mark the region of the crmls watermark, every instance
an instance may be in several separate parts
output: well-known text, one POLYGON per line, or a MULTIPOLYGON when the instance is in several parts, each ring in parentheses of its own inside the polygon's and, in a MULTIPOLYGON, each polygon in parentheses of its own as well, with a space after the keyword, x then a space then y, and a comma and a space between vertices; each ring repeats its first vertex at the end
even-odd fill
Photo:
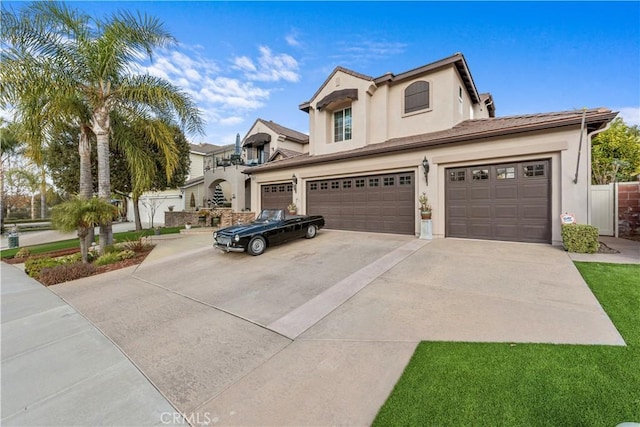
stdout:
POLYGON ((213 418, 209 412, 202 412, 186 414, 178 412, 163 412, 160 416, 160 420, 162 424, 170 425, 187 423, 193 426, 202 426, 215 424, 218 420, 217 416, 213 418))

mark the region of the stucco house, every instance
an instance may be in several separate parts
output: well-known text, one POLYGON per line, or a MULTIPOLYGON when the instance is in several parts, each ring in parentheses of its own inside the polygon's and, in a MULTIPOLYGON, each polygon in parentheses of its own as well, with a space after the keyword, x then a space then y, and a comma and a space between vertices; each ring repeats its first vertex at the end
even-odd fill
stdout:
POLYGON ((604 108, 497 117, 493 97, 487 93, 479 93, 464 56, 457 54, 405 72, 372 77, 340 67, 334 70, 308 101, 298 107, 308 114, 310 134, 307 147, 301 155, 280 158, 244 170, 251 178, 251 206, 256 210, 266 207, 284 207, 291 202, 297 203, 299 213, 325 215, 327 228, 360 231, 419 234, 421 219, 418 210, 418 198, 424 191, 433 207, 433 236, 561 244, 560 215, 566 212, 573 213, 579 223, 590 223, 590 138, 605 129, 616 113, 604 108))
MULTIPOLYGON (((153 225, 160 225, 164 224, 164 213, 171 206, 176 210, 189 210, 189 203, 193 193, 195 200, 201 200, 205 194, 203 177, 205 165, 205 159, 210 153, 217 152, 225 148, 216 145, 205 143, 199 144, 190 144, 189 158, 190 160, 190 166, 185 185, 181 188, 169 189, 163 191, 153 192, 145 192, 140 198, 139 208, 141 221, 149 226, 153 219, 153 225)), ((127 209, 127 221, 134 221, 134 215, 133 204, 129 197, 127 209)))
MULTIPOLYGON (((216 150, 205 157, 205 167, 202 184, 204 202, 213 201, 217 187, 221 191, 226 201, 231 204, 232 209, 237 212, 252 210, 250 178, 242 172, 248 167, 265 164, 272 160, 290 158, 307 153, 309 140, 307 135, 270 121, 258 118, 253 124, 243 139, 238 134, 235 146, 230 144, 221 156, 216 150)), ((208 207, 208 203, 200 206, 208 207)))

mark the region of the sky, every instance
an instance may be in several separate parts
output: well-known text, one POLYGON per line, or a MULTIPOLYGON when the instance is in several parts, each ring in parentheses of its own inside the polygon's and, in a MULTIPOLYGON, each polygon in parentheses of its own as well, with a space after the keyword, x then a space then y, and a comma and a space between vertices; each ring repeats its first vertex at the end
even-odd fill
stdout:
MULTIPOLYGON (((124 10, 156 16, 179 42, 174 48, 154 52, 153 61, 139 66, 138 70, 162 77, 177 85, 190 95, 201 110, 206 123, 205 135, 186 135, 191 143, 233 144, 237 133, 243 138, 257 118, 269 120, 304 133, 309 131, 308 115, 299 109, 299 105, 309 100, 337 65, 375 78, 389 72, 398 74, 460 52, 464 55, 478 91, 493 94, 497 116, 504 116, 603 107, 619 111, 627 124, 640 124, 640 2, 423 2, 343 1, 321 2, 116 1, 102 2, 73 1, 68 4, 97 18, 106 18, 113 12, 124 10)), ((26 3, 3 1, 3 7, 19 8, 26 3)))

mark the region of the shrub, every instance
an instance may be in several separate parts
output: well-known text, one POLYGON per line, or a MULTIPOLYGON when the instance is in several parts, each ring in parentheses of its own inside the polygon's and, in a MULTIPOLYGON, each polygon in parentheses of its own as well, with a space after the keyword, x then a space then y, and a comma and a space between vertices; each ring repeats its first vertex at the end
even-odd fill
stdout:
POLYGON ((20 248, 16 254, 15 253, 15 258, 28 258, 30 255, 31 257, 31 251, 27 248, 20 248))
POLYGON ((118 253, 120 260, 124 260, 133 258, 137 255, 136 254, 134 251, 130 250, 123 250, 118 253))
POLYGON ((123 249, 130 250, 136 252, 144 252, 150 250, 153 246, 148 239, 141 236, 135 240, 130 240, 122 243, 121 246, 123 249))
POLYGON ((110 264, 117 262, 121 260, 118 252, 106 252, 106 253, 97 258, 94 262, 95 266, 100 266, 110 264))
POLYGON ((56 259, 62 264, 70 264, 82 261, 82 257, 81 253, 75 253, 70 255, 59 257, 56 259))
POLYGON ((38 279, 40 275, 42 269, 49 268, 61 265, 61 262, 57 259, 49 257, 39 257, 28 259, 25 263, 25 271, 30 277, 38 279))
POLYGON ((570 252, 581 253, 596 253, 599 247, 598 235, 598 228, 594 226, 581 224, 566 224, 562 226, 562 233, 563 245, 565 249, 570 252))
POLYGON ((49 286, 57 284, 90 276, 95 273, 96 269, 94 265, 80 262, 65 264, 49 268, 43 268, 40 274, 39 281, 46 286, 49 286))

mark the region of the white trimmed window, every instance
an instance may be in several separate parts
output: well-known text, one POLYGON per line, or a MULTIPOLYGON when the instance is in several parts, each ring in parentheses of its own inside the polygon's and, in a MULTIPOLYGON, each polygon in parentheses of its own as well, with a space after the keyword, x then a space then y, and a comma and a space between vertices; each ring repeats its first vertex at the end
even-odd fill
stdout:
POLYGON ((430 87, 429 82, 423 81, 416 81, 411 84, 405 89, 404 98, 404 113, 406 114, 431 108, 429 100, 430 96, 430 87))
POLYGON ((334 142, 339 142, 353 139, 352 138, 352 111, 351 107, 350 107, 334 112, 334 142))

